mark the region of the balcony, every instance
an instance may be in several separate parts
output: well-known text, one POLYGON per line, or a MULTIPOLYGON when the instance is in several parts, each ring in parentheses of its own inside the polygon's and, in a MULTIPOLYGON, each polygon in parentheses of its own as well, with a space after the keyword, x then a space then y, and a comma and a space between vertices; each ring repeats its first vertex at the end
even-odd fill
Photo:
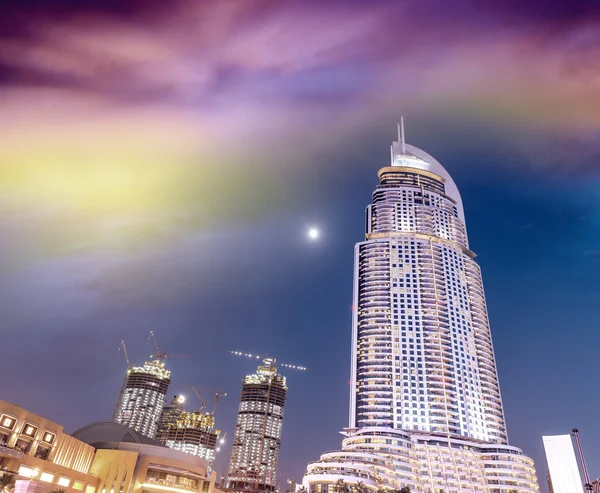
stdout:
POLYGON ((19 459, 23 458, 24 454, 25 453, 21 451, 4 445, 0 445, 0 457, 10 457, 14 458, 19 459))

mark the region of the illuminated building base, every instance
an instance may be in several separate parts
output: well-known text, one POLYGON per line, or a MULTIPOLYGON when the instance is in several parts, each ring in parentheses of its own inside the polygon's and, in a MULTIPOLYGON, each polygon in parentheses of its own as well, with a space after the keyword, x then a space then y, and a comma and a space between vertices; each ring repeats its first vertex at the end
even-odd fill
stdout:
POLYGON ((533 460, 523 455, 520 449, 507 445, 495 444, 458 436, 449 436, 417 431, 406 431, 375 427, 346 431, 341 450, 323 454, 319 460, 308 465, 303 484, 310 493, 336 493, 335 482, 341 479, 356 493, 384 489, 397 490, 407 485, 412 492, 435 493, 443 492, 480 493, 535 493, 539 492, 533 460))

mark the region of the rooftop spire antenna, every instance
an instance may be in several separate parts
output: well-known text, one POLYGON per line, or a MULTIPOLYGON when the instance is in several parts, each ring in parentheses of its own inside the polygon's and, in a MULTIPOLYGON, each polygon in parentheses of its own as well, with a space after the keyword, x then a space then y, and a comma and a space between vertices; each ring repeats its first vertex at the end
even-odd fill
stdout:
POLYGON ((401 146, 402 154, 403 154, 407 153, 406 152, 405 133, 404 132, 404 123, 403 116, 401 116, 401 120, 399 126, 399 137, 402 147, 401 146))

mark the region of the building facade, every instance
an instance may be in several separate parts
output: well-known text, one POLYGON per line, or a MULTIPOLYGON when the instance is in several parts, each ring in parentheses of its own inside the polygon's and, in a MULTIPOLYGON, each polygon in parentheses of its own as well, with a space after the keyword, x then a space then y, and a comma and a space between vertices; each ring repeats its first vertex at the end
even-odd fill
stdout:
POLYGON ((156 440, 162 443, 165 443, 161 438, 161 434, 167 429, 172 426, 175 426, 185 413, 184 408, 185 397, 182 395, 175 395, 170 403, 164 405, 158 423, 156 436, 156 440))
POLYGON ((170 448, 192 454, 205 459, 210 463, 214 460, 216 448, 220 430, 215 429, 215 420, 214 413, 206 412, 199 410, 186 412, 183 408, 183 396, 175 396, 172 402, 164 407, 158 425, 156 439, 170 448))
POLYGON ((355 248, 349 425, 341 451, 325 454, 316 462, 309 465, 304 481, 312 493, 326 493, 331 484, 340 477, 352 485, 361 482, 372 489, 409 487, 416 491, 434 493, 450 491, 499 493, 539 491, 533 461, 508 442, 494 353, 480 269, 469 246, 461 197, 450 175, 434 158, 418 148, 405 144, 400 136, 392 145, 391 164, 379 170, 379 183, 366 210, 366 236, 355 248))
POLYGON ((274 358, 265 358, 255 374, 246 376, 243 383, 228 473, 228 489, 236 491, 271 492, 277 489, 277 467, 281 442, 284 407, 287 393, 286 378, 277 373, 274 358))
POLYGON ((209 460, 168 448, 156 441, 123 425, 112 422, 93 423, 78 430, 72 435, 65 434, 62 426, 23 408, 0 400, 0 474, 7 474, 13 478, 16 492, 27 493, 46 493, 63 489, 67 493, 220 493, 216 485, 216 472, 209 473, 209 460))
POLYGON ((85 426, 74 433, 75 437, 93 446, 96 450, 95 456, 91 469, 91 474, 98 478, 98 493, 165 493, 218 493, 215 487, 216 473, 208 473, 208 460, 179 451, 172 450, 162 444, 124 426, 113 422, 99 422, 85 426))
POLYGON ((128 369, 113 417, 113 421, 126 426, 138 432, 151 438, 155 437, 159 421, 165 402, 172 374, 166 369, 163 361, 159 358, 155 360, 148 361, 141 367, 133 367, 128 369))
POLYGON ((554 491, 550 474, 549 470, 546 476, 548 487, 548 492, 550 493, 554 493, 554 491))
POLYGON ((90 473, 94 457, 94 448, 87 444, 65 433, 62 426, 16 405, 0 400, 0 473, 12 474, 15 481, 26 482, 32 481, 38 490, 47 491, 55 489, 63 489, 70 493, 96 493, 99 480, 90 473))

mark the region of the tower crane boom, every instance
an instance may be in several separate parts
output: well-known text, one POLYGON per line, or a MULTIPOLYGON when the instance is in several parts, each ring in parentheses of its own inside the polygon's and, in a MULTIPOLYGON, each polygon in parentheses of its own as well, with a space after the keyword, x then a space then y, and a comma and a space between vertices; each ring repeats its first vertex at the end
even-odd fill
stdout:
POLYGON ((297 365, 292 365, 290 364, 277 362, 277 359, 269 356, 265 353, 264 355, 260 355, 245 353, 238 351, 228 350, 228 352, 234 355, 246 357, 261 360, 267 364, 267 360, 271 365, 277 363, 278 366, 284 367, 288 368, 302 371, 306 371, 307 369, 306 367, 297 365))
POLYGON ((167 350, 163 350, 161 351, 158 345, 156 340, 155 333, 151 330, 149 334, 148 342, 152 340, 156 350, 156 353, 150 356, 160 361, 168 359, 176 359, 189 358, 192 356, 186 355, 169 355, 167 350))
POLYGON ((215 395, 212 413, 213 417, 215 414, 215 413, 218 401, 219 401, 219 397, 223 397, 228 395, 227 394, 226 392, 222 392, 219 390, 218 389, 215 393, 215 395))
POLYGON ((201 408, 198 410, 201 411, 206 408, 206 403, 202 398, 195 387, 191 386, 190 387, 199 400, 201 405, 201 408))

